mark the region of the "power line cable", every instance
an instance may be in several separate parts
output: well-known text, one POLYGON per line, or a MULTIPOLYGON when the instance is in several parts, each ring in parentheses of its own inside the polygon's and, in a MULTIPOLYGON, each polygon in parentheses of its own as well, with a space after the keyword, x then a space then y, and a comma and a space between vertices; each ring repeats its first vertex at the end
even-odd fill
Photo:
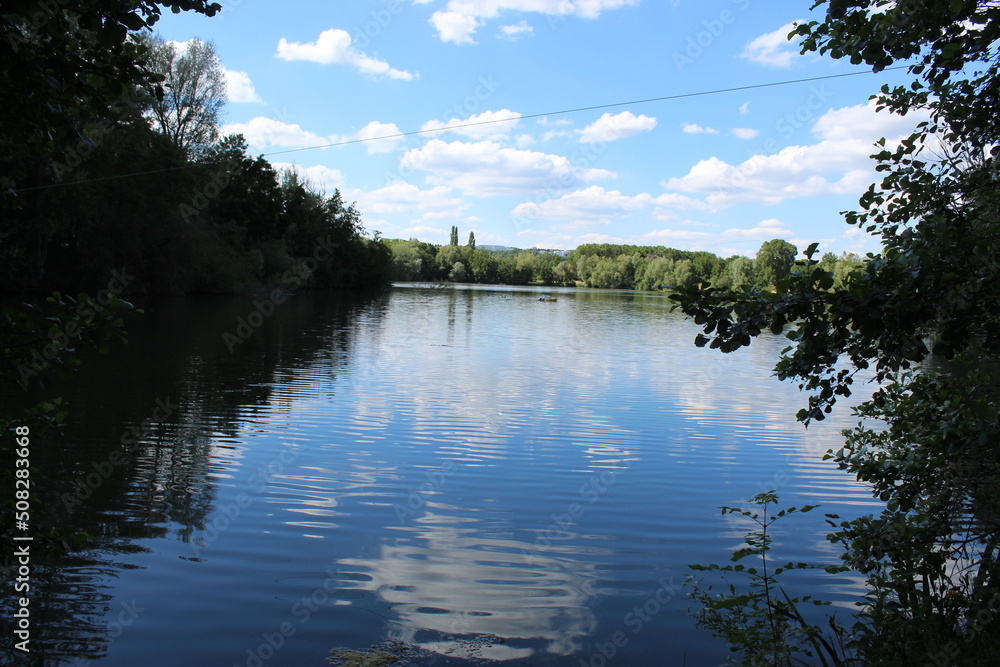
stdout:
MULTIPOLYGON (((474 122, 400 133, 370 138, 347 140, 322 145, 265 153, 264 156, 269 156, 334 147, 387 139, 393 139, 444 131, 514 121, 612 108, 711 95, 825 80, 873 73, 868 71, 854 72, 759 84, 681 94, 623 102, 576 108, 550 112, 521 115, 514 117, 474 122)), ((903 69, 908 66, 897 66, 883 69, 882 71, 903 69)))
MULTIPOLYGON (((260 154, 264 157, 391 139, 395 139, 492 124, 621 107, 751 90, 836 79, 874 73, 868 70, 749 85, 679 94, 629 101, 523 115, 506 118, 472 122, 400 133, 376 137, 354 139, 313 146, 260 154)), ((192 164, 167 168, 122 174, 16 189, 15 192, 23 192, 108 181, 222 164, 222 162, 192 164)), ((882 72, 904 69, 908 67, 904 65, 885 68, 882 72)))

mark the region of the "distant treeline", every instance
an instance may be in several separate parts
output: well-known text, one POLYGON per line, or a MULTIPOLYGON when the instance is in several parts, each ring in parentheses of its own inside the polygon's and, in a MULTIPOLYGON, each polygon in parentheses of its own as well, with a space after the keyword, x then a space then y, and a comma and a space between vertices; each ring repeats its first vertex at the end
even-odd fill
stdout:
MULTIPOLYGON (((791 269, 798 251, 792 244, 776 239, 765 242, 754 258, 736 255, 724 259, 705 251, 688 251, 660 246, 643 246, 604 244, 583 244, 564 257, 548 251, 530 250, 491 251, 452 244, 440 246, 412 239, 388 241, 393 256, 393 279, 401 281, 444 281, 481 283, 565 285, 598 288, 654 290, 708 283, 723 289, 737 289, 748 285, 768 289, 791 269)), ((848 252, 839 256, 827 252, 820 260, 820 267, 832 273, 838 286, 849 271, 861 264, 861 258, 848 252)))
POLYGON ((368 288, 389 284, 392 257, 387 245, 363 229, 360 213, 338 195, 325 196, 291 172, 279 173, 262 157, 250 157, 242 135, 218 136, 219 111, 226 100, 221 68, 211 45, 195 40, 181 53, 163 40, 138 36, 148 65, 163 76, 165 93, 161 98, 138 87, 114 105, 113 113, 98 123, 77 124, 78 142, 52 156, 26 142, 9 142, 0 157, 0 171, 5 191, 0 247, 0 292, 89 291, 107 288, 111 280, 124 293, 230 293, 259 288, 368 288))

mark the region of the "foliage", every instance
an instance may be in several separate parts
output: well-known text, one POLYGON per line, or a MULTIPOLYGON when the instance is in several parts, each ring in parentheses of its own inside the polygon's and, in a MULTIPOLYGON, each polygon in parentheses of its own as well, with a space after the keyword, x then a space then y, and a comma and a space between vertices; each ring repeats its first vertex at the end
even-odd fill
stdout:
POLYGON ((958 664, 975 664, 1000 654, 1000 639, 996 619, 1000 606, 996 582, 1000 573, 1000 463, 995 448, 1000 428, 1000 413, 995 386, 988 376, 974 369, 955 367, 904 374, 886 387, 879 400, 861 405, 858 415, 887 425, 877 429, 861 426, 847 434, 845 446, 827 456, 869 483, 887 505, 881 516, 834 524, 839 530, 831 537, 844 546, 844 562, 865 575, 872 590, 866 596, 858 634, 861 653, 890 663, 907 661, 913 656, 936 655, 949 646, 961 647, 958 664))
POLYGON ((213 44, 196 39, 190 40, 180 53, 174 44, 166 41, 158 35, 150 38, 140 34, 149 68, 163 79, 161 93, 148 96, 148 115, 155 130, 165 135, 190 158, 200 156, 216 142, 222 112, 226 102, 226 88, 222 67, 213 44))
POLYGON ((118 108, 137 88, 154 89, 159 78, 142 65, 143 44, 128 38, 129 31, 147 29, 156 23, 164 6, 175 12, 190 10, 213 16, 222 6, 203 0, 82 0, 70 4, 39 2, 35 0, 7 0, 0 18, 0 92, 0 180, 6 205, 17 204, 14 187, 30 187, 43 183, 45 162, 61 154, 67 157, 101 137, 106 119, 117 117, 118 108))
MULTIPOLYGON (((802 661, 799 655, 819 658, 822 664, 849 664, 844 656, 843 631, 831 621, 832 637, 824 636, 822 629, 806 620, 798 609, 801 604, 826 605, 830 603, 814 600, 809 596, 789 597, 777 582, 782 573, 793 570, 814 569, 821 566, 790 562, 776 567, 767 559, 773 544, 772 524, 785 516, 812 511, 817 505, 794 506, 769 515, 769 506, 778 504, 777 492, 768 491, 755 495, 749 502, 760 507, 760 511, 722 506, 722 514, 738 515, 749 519, 759 527, 747 533, 744 547, 737 550, 731 558, 732 564, 689 565, 690 569, 699 572, 718 572, 723 582, 722 593, 713 593, 713 585, 704 586, 704 580, 689 574, 685 584, 693 589, 688 595, 699 604, 698 609, 688 609, 695 616, 698 625, 727 640, 733 651, 742 653, 741 665, 789 665, 802 661), (747 593, 729 579, 736 576, 747 579, 747 593), (740 562, 750 556, 760 560, 760 567, 747 566, 740 562)), ((842 572, 848 568, 834 566, 826 568, 828 572, 842 572)))
MULTIPOLYGON (((56 292, 40 303, 0 309, 0 384, 17 386, 26 391, 31 387, 44 387, 48 378, 69 373, 81 363, 78 353, 81 348, 91 348, 103 353, 114 340, 124 340, 124 319, 135 307, 106 290, 95 298, 81 293, 76 298, 56 292)), ((49 399, 39 403, 20 415, 0 414, 0 432, 5 432, 15 424, 26 424, 39 430, 60 424, 64 416, 64 407, 60 399, 49 399)))
POLYGON ((793 245, 780 239, 773 239, 762 244, 757 254, 755 264, 761 276, 763 283, 776 287, 778 282, 787 278, 799 250, 793 245))
POLYGON ((886 505, 882 514, 839 523, 830 538, 844 547, 843 561, 865 575, 871 590, 859 607, 854 647, 866 664, 977 664, 998 652, 1000 516, 995 504, 1000 483, 1000 437, 996 359, 1000 350, 1000 294, 997 290, 1000 228, 997 180, 1000 38, 1000 7, 988 0, 879 1, 819 0, 813 7, 826 6, 826 19, 799 25, 792 34, 803 37, 802 48, 869 64, 876 72, 904 59, 915 79, 909 86, 882 87, 877 106, 900 114, 920 109, 930 117, 896 146, 881 140, 874 156, 881 179, 860 196, 860 210, 844 213, 847 222, 879 235, 884 250, 846 272, 831 271, 829 257, 815 260, 815 243, 773 293, 751 288, 691 287, 676 295, 681 309, 705 328, 695 342, 728 352, 747 345, 763 331, 785 332, 791 343, 775 366, 779 379, 794 378, 811 394, 799 420, 823 419, 840 396, 848 396, 857 373, 868 370, 877 383, 872 396, 855 411, 865 421, 846 433, 846 446, 828 456, 871 486, 886 505))

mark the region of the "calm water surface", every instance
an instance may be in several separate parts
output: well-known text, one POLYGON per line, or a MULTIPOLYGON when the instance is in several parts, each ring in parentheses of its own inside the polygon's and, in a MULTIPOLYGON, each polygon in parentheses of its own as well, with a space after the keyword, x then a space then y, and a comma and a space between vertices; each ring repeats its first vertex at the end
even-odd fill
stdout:
MULTIPOLYGON (((777 382, 770 371, 785 339, 765 337, 732 356, 692 346, 698 326, 669 311, 670 302, 660 294, 467 286, 442 289, 403 284, 373 300, 301 294, 259 319, 252 299, 157 299, 131 328, 131 344, 90 360, 62 394, 72 402, 70 427, 34 449, 35 477, 49 520, 86 529, 97 539, 97 548, 57 563, 37 563, 34 644, 55 665, 230 667, 323 665, 334 647, 363 648, 397 639, 413 646, 411 664, 459 664, 459 658, 506 661, 510 665, 709 665, 722 663, 728 651, 684 614, 686 564, 726 561, 747 528, 719 515, 718 506, 739 504, 762 489, 777 487, 784 504, 822 503, 822 510, 778 524, 776 546, 782 559, 832 563, 822 511, 851 516, 876 510, 864 488, 820 458, 853 421, 845 405, 838 418, 805 430, 793 420, 804 399, 793 385, 777 382), (118 443, 132 432, 140 444, 126 449, 118 443), (538 302, 542 291, 558 297, 557 302, 538 302)), ((847 604, 859 590, 856 577, 809 574, 788 581, 791 588, 847 604)))

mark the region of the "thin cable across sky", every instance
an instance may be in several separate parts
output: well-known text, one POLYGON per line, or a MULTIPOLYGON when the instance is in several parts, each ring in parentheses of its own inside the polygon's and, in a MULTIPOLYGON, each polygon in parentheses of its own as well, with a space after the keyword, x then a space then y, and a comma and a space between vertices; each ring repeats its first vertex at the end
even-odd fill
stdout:
MULTIPOLYGON (((514 116, 506 118, 479 121, 373 137, 353 139, 306 147, 264 153, 260 155, 267 157, 391 139, 395 139, 493 124, 621 107, 759 89, 836 79, 874 73, 868 70, 812 77, 677 94, 643 99, 514 116)), ((16 193, 114 180, 207 166, 220 163, 197 163, 175 167, 122 174, 16 189, 16 193)), ((882 71, 905 69, 907 65, 886 68, 882 71)))

